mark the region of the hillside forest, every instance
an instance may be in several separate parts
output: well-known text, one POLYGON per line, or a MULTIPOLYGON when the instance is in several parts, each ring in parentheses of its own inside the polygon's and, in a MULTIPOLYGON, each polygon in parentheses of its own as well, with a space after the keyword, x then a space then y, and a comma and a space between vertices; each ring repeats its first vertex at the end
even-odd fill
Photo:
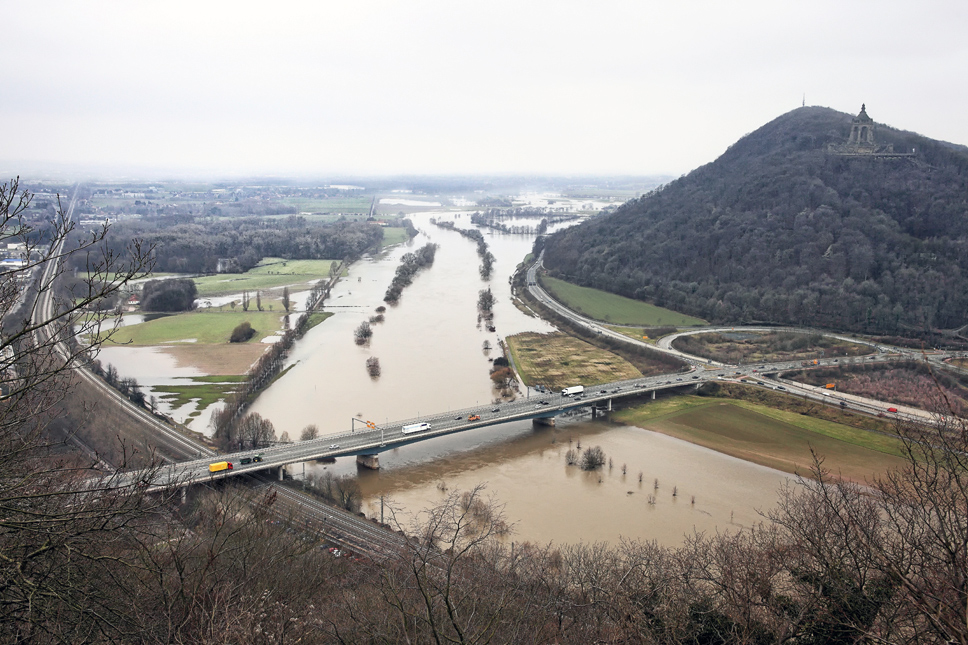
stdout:
POLYGON ((853 116, 820 107, 803 107, 786 114, 737 141, 720 158, 604 216, 557 233, 537 245, 546 250, 544 265, 555 277, 650 302, 715 322, 745 323, 764 322, 814 326, 871 333, 922 336, 941 330, 958 330, 968 323, 968 149, 884 126, 877 126, 876 141, 914 156, 853 157, 828 154, 826 146, 846 141, 853 116))

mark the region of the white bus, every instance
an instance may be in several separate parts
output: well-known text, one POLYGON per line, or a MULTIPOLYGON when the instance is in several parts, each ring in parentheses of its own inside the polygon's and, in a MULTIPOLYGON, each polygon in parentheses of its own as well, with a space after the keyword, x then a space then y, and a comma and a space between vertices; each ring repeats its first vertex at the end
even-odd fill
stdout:
POLYGON ((406 425, 402 427, 402 432, 406 434, 416 433, 432 429, 430 423, 418 423, 416 424, 406 425))

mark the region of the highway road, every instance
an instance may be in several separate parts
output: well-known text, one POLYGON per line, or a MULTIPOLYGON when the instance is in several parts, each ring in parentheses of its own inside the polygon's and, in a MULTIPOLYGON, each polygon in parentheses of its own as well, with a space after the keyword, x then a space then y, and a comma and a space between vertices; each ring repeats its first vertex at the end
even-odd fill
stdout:
POLYGON ((873 355, 841 358, 831 357, 819 361, 817 366, 872 361, 878 362, 902 360, 926 360, 941 368, 967 373, 968 371, 945 363, 946 353, 896 347, 829 331, 806 328, 759 326, 727 326, 698 328, 664 336, 653 345, 615 332, 598 321, 577 314, 554 299, 538 283, 537 272, 542 266, 543 252, 528 269, 526 277, 528 289, 535 298, 564 317, 597 333, 675 356, 689 363, 693 368, 692 374, 702 367, 707 371, 699 376, 699 382, 709 380, 708 370, 718 368, 715 378, 730 380, 742 379, 746 382, 839 406, 872 415, 885 415, 920 423, 934 423, 938 421, 937 415, 919 409, 888 402, 877 401, 786 380, 765 379, 763 375, 802 368, 799 362, 733 366, 687 354, 675 349, 672 345, 676 339, 685 336, 706 333, 745 332, 787 332, 820 335, 873 348, 877 353, 873 355), (887 413, 888 408, 897 408, 898 413, 887 413))
POLYGON ((526 279, 528 288, 532 296, 549 308, 578 325, 583 326, 600 335, 607 336, 618 340, 675 356, 696 368, 708 365, 726 368, 726 364, 699 358, 679 351, 672 348, 644 342, 619 333, 612 330, 596 320, 583 316, 566 307, 557 301, 540 286, 537 279, 537 271, 542 266, 544 251, 542 251, 538 258, 527 271, 526 279))

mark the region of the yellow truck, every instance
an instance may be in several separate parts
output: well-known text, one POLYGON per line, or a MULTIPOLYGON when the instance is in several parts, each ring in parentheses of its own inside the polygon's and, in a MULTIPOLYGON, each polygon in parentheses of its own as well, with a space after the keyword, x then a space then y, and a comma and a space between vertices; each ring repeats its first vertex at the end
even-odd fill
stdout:
POLYGON ((221 461, 209 465, 209 472, 214 473, 233 469, 232 463, 227 461, 221 461))

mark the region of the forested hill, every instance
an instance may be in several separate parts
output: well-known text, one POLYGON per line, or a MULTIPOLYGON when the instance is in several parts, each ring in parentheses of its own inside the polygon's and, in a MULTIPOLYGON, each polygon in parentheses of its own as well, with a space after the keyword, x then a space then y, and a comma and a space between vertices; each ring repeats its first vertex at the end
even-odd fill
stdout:
POLYGON ((545 242, 545 266, 558 278, 640 299, 716 322, 733 323, 763 321, 916 336, 927 330, 962 328, 968 321, 968 148, 877 125, 876 143, 893 144, 895 152, 917 151, 914 158, 861 158, 826 155, 827 143, 845 143, 854 116, 819 107, 803 107, 782 116, 736 142, 721 157, 658 190, 623 205, 614 213, 552 235, 545 242))

